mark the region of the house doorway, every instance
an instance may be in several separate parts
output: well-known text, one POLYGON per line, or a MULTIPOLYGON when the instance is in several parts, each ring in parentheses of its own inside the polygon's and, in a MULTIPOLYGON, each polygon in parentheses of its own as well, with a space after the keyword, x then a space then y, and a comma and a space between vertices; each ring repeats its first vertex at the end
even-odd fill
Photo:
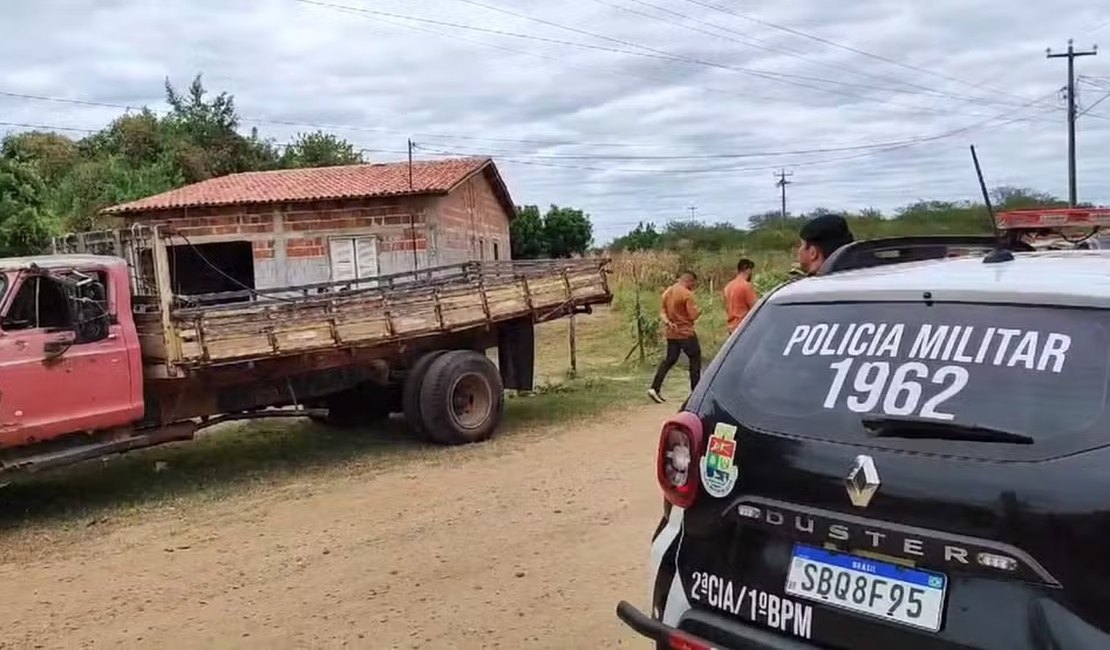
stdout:
POLYGON ((242 291, 246 289, 255 290, 253 250, 251 242, 247 241, 222 242, 171 246, 167 248, 171 282, 175 295, 196 295, 212 293, 242 291))

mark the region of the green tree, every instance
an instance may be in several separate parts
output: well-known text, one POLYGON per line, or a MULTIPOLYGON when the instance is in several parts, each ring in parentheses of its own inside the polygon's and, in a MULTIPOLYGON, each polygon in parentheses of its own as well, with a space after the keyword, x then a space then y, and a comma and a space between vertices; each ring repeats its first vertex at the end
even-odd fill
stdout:
POLYGON ((553 204, 543 218, 543 236, 546 243, 548 255, 555 258, 566 258, 575 255, 585 255, 589 249, 593 239, 593 231, 589 216, 581 210, 558 206, 553 204))
POLYGON ((46 187, 33 165, 10 158, 0 158, 0 256, 15 256, 42 252, 49 245, 51 237, 57 230, 45 207, 46 187))
POLYGON ((1048 208, 1067 207, 1067 202, 1049 193, 1037 191, 1033 189, 1008 186, 1000 186, 990 191, 991 201, 995 210, 1012 210, 1036 208, 1048 208))
POLYGON ((226 174, 276 167, 277 155, 271 142, 258 138, 257 133, 252 131, 251 137, 245 137, 238 133, 239 119, 235 108, 234 97, 223 91, 210 100, 206 99, 207 92, 202 81, 202 76, 198 74, 184 93, 179 91, 166 79, 165 86, 167 103, 171 111, 162 121, 169 134, 169 148, 188 183, 226 174))
POLYGON ((37 131, 31 131, 8 135, 0 144, 0 156, 24 162, 33 165, 44 182, 52 183, 65 175, 78 163, 81 154, 77 144, 66 136, 54 133, 37 131))
POLYGON ((80 144, 88 159, 100 159, 112 156, 120 156, 133 166, 152 164, 160 160, 166 154, 169 135, 164 125, 154 113, 145 108, 138 113, 122 115, 111 122, 107 127, 83 140, 80 144))
POLYGON ((70 231, 94 229, 100 226, 98 214, 100 210, 113 205, 160 193, 183 185, 185 181, 181 171, 172 160, 165 159, 148 165, 133 166, 122 156, 117 155, 82 162, 69 174, 53 187, 48 198, 48 205, 53 214, 64 215, 65 227, 70 231))
POLYGON ((788 213, 784 221, 780 210, 771 210, 752 215, 748 219, 749 227, 754 230, 764 228, 777 228, 788 227, 798 219, 788 213))
POLYGON ((285 168, 304 168, 359 164, 365 162, 360 152, 349 142, 332 134, 317 131, 309 134, 298 134, 286 148, 281 157, 281 166, 285 168))
POLYGON ((613 250, 642 251, 659 249, 663 242, 662 234, 657 231, 653 223, 640 222, 637 227, 625 235, 615 240, 610 246, 613 250))
POLYGON ((511 251, 514 259, 534 259, 546 257, 548 253, 542 218, 538 207, 534 205, 516 206, 516 215, 510 225, 511 251))
POLYGON ((667 224, 663 233, 663 246, 673 250, 686 249, 717 251, 722 249, 744 247, 746 232, 732 224, 727 223, 707 224, 702 222, 685 220, 687 221, 673 221, 667 224))

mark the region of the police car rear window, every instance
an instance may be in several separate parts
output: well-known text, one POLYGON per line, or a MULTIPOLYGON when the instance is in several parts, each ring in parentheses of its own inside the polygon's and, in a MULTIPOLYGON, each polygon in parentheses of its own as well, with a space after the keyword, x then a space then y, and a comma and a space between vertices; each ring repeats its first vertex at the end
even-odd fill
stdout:
POLYGON ((1102 310, 948 303, 853 303, 849 304, 769 305, 761 309, 728 352, 710 386, 716 401, 745 425, 765 430, 832 439, 861 440, 865 419, 892 417, 992 428, 1030 435, 1037 441, 1095 428, 1105 421, 1110 342, 1106 326, 1110 312, 1102 310))

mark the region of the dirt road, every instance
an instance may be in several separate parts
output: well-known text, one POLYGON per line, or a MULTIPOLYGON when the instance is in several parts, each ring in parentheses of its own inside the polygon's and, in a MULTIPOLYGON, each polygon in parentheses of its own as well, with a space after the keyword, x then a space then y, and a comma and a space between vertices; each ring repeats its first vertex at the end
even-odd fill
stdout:
POLYGON ((446 450, 400 464, 395 470, 309 477, 293 484, 192 507, 159 509, 53 539, 0 538, 2 545, 25 543, 28 549, 6 548, 0 574, 5 604, 0 610, 0 647, 248 647, 487 648, 645 647, 621 627, 613 613, 616 600, 627 597, 642 605, 647 598, 646 561, 650 535, 662 507, 652 470, 658 424, 673 408, 652 406, 611 413, 584 426, 565 425, 468 450, 446 450))

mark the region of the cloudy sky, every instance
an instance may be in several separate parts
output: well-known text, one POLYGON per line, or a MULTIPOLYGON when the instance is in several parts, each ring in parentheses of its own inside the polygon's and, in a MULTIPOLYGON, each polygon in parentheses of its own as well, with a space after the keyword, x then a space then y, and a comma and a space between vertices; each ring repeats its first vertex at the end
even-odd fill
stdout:
MULTIPOLYGON (((639 221, 690 217, 743 224, 748 215, 779 207, 773 172, 782 166, 793 173, 787 201, 795 213, 816 207, 893 209, 919 199, 968 199, 978 194, 966 145, 977 144, 989 184, 1031 186, 1066 197, 1065 60, 1045 58, 1045 48, 1064 49, 1070 37, 1083 49, 1110 37, 1110 7, 1085 0, 1016 3, 1003 0, 856 0, 850 3, 813 0, 244 0, 4 0, 0 47, 0 122, 96 130, 121 111, 115 108, 13 97, 4 93, 161 108, 164 77, 183 85, 201 71, 210 89, 233 92, 245 124, 280 142, 320 124, 365 149, 372 160, 401 160, 410 135, 423 158, 452 154, 489 154, 497 160, 517 203, 568 204, 591 213, 599 242, 621 234, 639 221)), ((1090 108, 1079 120, 1079 199, 1110 204, 1110 100, 1094 105, 1110 91, 1109 52, 1077 60, 1081 111, 1090 108)))

